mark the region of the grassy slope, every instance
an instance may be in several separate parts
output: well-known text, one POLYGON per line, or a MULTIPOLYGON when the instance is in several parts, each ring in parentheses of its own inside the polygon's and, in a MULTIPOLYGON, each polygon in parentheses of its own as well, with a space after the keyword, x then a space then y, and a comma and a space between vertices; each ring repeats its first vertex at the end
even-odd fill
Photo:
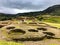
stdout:
POLYGON ((45 18, 45 20, 43 21, 54 23, 60 23, 60 17, 58 16, 54 16, 56 17, 51 17, 45 18))
POLYGON ((50 25, 51 26, 55 27, 60 28, 60 24, 56 23, 55 23, 43 22, 50 25))
POLYGON ((60 28, 60 16, 50 16, 52 17, 48 17, 43 20, 43 22, 50 25, 54 27, 60 28))

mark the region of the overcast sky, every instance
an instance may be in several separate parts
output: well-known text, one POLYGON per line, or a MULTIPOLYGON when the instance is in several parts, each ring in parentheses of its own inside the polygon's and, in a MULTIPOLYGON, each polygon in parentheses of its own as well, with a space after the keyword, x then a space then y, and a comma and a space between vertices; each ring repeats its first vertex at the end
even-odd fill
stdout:
POLYGON ((49 7, 50 6, 58 4, 60 4, 60 0, 0 0, 0 13, 4 13, 13 14, 26 12, 35 11, 40 11, 45 9, 49 7))

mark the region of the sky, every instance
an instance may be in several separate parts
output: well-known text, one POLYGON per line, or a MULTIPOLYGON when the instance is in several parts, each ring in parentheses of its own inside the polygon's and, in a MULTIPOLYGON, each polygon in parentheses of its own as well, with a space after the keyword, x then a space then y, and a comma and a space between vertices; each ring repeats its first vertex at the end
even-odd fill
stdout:
POLYGON ((27 12, 40 11, 44 10, 50 6, 55 5, 60 5, 60 0, 0 0, 0 13, 6 13, 11 14, 22 13, 27 12))

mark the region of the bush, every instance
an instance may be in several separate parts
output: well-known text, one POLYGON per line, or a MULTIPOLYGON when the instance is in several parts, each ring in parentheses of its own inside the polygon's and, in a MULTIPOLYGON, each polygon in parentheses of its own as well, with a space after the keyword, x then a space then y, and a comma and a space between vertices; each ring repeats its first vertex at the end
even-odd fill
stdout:
POLYGON ((4 27, 4 25, 0 25, 0 28, 4 27))
POLYGON ((44 28, 38 28, 36 29, 46 31, 48 29, 44 28))
POLYGON ((11 30, 10 33, 20 33, 25 34, 26 32, 21 29, 13 29, 15 30, 11 30))
POLYGON ((27 30, 30 32, 38 32, 38 30, 32 29, 27 30))
POLYGON ((16 27, 7 27, 7 29, 14 29, 16 27))
POLYGON ((55 36, 55 34, 51 32, 43 32, 44 34, 52 36, 55 36))

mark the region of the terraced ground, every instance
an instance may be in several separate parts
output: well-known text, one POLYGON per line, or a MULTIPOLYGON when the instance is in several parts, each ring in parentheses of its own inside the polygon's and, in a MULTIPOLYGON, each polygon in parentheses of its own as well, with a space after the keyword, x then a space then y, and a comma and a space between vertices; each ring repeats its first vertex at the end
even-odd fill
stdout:
POLYGON ((33 23, 27 24, 17 24, 13 23, 15 24, 3 25, 4 26, 0 25, 1 26, 0 31, 0 40, 12 41, 16 41, 16 42, 20 43, 21 40, 23 44, 26 45, 60 45, 59 41, 60 43, 60 29, 56 27, 52 26, 51 26, 48 24, 44 23, 40 23, 36 24, 37 23, 31 24, 33 23))

